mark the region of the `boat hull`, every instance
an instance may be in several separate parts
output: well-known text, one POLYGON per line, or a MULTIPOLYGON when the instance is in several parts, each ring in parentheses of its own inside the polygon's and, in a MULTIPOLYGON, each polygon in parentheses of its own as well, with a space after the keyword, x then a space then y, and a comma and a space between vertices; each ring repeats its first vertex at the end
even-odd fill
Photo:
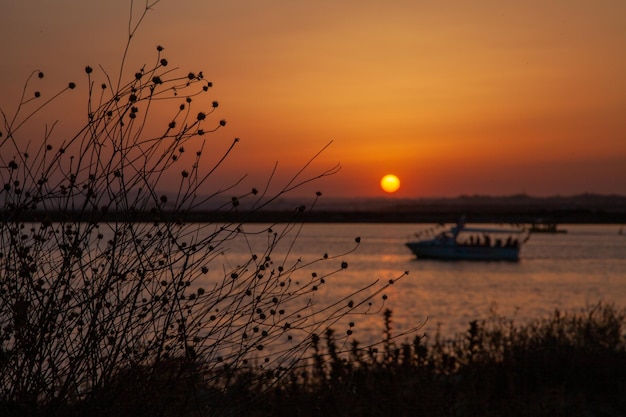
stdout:
POLYGON ((405 245, 415 254, 418 259, 460 260, 495 261, 519 261, 519 247, 495 247, 483 246, 461 245, 440 245, 424 244, 424 242, 409 242, 405 245))

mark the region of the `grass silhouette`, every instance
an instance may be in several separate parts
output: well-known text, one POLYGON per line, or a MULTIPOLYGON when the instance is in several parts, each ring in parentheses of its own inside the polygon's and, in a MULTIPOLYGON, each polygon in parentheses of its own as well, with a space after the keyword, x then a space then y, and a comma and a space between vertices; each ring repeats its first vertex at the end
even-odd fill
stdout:
POLYGON ((502 316, 471 322, 467 331, 450 340, 442 340, 437 336, 432 340, 424 335, 418 335, 413 340, 399 343, 391 335, 391 311, 385 311, 383 331, 385 336, 378 351, 374 346, 362 350, 355 341, 350 351, 339 354, 333 331, 328 331, 323 338, 317 338, 308 368, 291 371, 289 376, 265 395, 266 400, 259 402, 257 407, 246 411, 249 415, 300 416, 350 415, 369 416, 582 416, 596 415, 621 416, 626 408, 626 311, 600 303, 578 313, 563 313, 557 310, 551 316, 523 325, 516 325, 502 316))

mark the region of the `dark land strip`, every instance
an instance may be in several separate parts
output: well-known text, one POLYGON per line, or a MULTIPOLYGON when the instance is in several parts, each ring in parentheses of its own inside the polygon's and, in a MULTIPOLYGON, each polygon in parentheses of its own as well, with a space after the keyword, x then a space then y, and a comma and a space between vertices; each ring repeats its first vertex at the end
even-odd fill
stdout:
POLYGON ((589 224, 626 224, 626 196, 584 194, 570 197, 533 197, 522 195, 503 197, 479 196, 464 196, 455 198, 427 199, 332 199, 319 201, 313 208, 297 200, 285 200, 254 210, 242 204, 232 204, 228 201, 215 206, 220 208, 203 207, 189 211, 143 211, 128 209, 121 211, 110 209, 95 209, 79 212, 64 211, 10 210, 0 210, 0 221, 90 221, 94 222, 107 221, 145 222, 166 221, 233 223, 275 223, 298 222, 325 223, 454 223, 464 216, 466 223, 524 223, 589 224))

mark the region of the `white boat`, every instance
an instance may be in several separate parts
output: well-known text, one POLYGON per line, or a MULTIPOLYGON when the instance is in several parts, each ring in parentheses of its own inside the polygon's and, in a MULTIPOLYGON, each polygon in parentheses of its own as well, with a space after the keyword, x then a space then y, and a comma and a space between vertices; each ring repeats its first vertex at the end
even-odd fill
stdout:
POLYGON ((489 228, 477 227, 467 228, 462 220, 455 226, 438 234, 433 238, 407 242, 406 246, 420 259, 463 260, 496 261, 519 261, 521 245, 528 239, 529 234, 522 229, 489 228))

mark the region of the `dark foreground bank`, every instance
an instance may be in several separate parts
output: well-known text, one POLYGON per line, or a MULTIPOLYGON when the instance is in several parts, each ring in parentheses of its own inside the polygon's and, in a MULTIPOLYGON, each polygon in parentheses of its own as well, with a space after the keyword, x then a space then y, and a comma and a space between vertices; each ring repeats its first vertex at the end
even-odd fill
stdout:
POLYGON ((9 417, 18 416, 213 416, 431 416, 623 416, 626 409, 626 366, 625 311, 600 304, 578 314, 564 314, 557 311, 545 319, 521 326, 499 317, 470 323, 467 332, 450 341, 418 335, 411 341, 394 340, 391 334, 393 324, 391 311, 384 313, 384 341, 377 347, 343 346, 332 331, 315 336, 307 365, 283 369, 274 369, 257 364, 248 369, 229 370, 218 375, 206 375, 198 358, 170 360, 153 367, 123 370, 111 386, 99 387, 83 399, 70 404, 0 403, 0 415, 9 417))

